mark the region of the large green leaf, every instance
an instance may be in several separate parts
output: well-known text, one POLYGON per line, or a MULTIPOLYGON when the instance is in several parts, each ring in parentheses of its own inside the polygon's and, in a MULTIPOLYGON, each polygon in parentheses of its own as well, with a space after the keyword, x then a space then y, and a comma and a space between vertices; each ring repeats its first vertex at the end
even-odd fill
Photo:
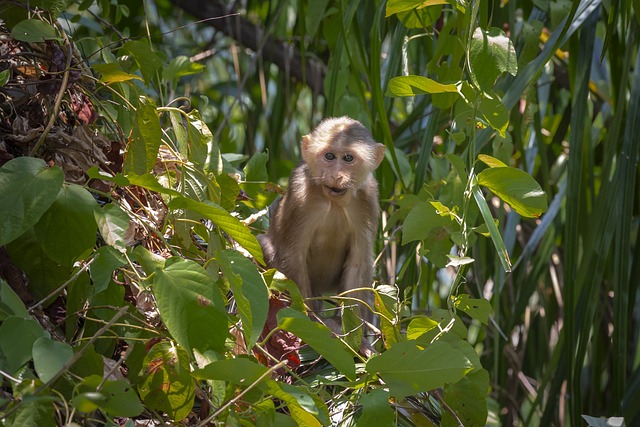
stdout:
POLYGON ((126 152, 125 165, 125 170, 140 175, 147 173, 154 167, 161 143, 162 131, 158 115, 155 104, 149 98, 141 97, 135 116, 135 120, 126 152))
POLYGON ((500 28, 493 27, 486 31, 477 26, 474 32, 471 42, 469 55, 471 74, 472 79, 476 82, 483 91, 489 93, 493 93, 493 86, 498 76, 504 72, 516 75, 517 71, 517 59, 515 49, 511 41, 500 28))
MULTIPOLYGON (((460 381, 454 384, 445 384, 443 391, 443 397, 445 401, 456 414, 465 427, 485 427, 488 413, 487 407, 486 396, 488 392, 489 376, 487 371, 482 369, 468 374, 460 381)), ((459 427, 458 421, 453 417, 449 411, 444 411, 442 421, 442 427, 459 427)))
POLYGON ((133 387, 126 380, 107 381, 103 381, 102 376, 93 375, 83 379, 76 389, 78 393, 71 402, 77 409, 88 412, 93 411, 97 406, 105 411, 112 417, 134 417, 140 415, 144 409, 133 387))
POLYGON ((49 399, 41 398, 35 398, 35 400, 29 400, 23 403, 15 413, 6 420, 5 427, 55 427, 59 425, 56 421, 55 413, 55 407, 49 399))
POLYGON ((6 359, 6 365, 11 375, 20 368, 20 367, 32 359, 33 344, 40 338, 50 336, 47 332, 43 330, 39 323, 32 319, 25 319, 20 317, 12 316, 4 320, 0 326, 0 349, 6 359))
POLYGON ((509 122, 509 112, 500 99, 496 95, 492 98, 483 97, 480 103, 479 112, 488 125, 494 129, 504 138, 507 136, 506 132, 509 122))
POLYGON ((94 292, 98 293, 106 290, 112 278, 113 271, 118 268, 126 264, 127 260, 124 255, 119 252, 112 246, 102 246, 95 253, 91 264, 89 268, 91 277, 94 287, 94 292))
POLYGON ((315 350, 344 375, 351 380, 355 379, 355 365, 353 359, 354 355, 347 350, 345 345, 332 335, 330 330, 325 326, 317 322, 312 321, 302 313, 289 308, 286 308, 278 312, 278 325, 283 329, 294 334, 315 350))
POLYGON ((145 83, 149 84, 157 75, 161 70, 163 63, 158 54, 152 48, 151 44, 145 40, 130 40, 123 44, 122 50, 128 52, 137 64, 144 79, 145 83))
POLYGON ((100 74, 100 81, 107 84, 115 83, 119 83, 129 81, 134 79, 139 80, 143 79, 137 75, 126 72, 122 70, 119 63, 99 63, 93 65, 92 69, 100 74))
POLYGON ((73 356, 73 350, 71 346, 63 342, 53 340, 47 336, 43 336, 35 341, 33 345, 33 361, 35 370, 41 380, 45 383, 52 379, 62 370, 65 365, 73 356))
POLYGON ((2 321, 8 317, 15 316, 26 319, 31 318, 24 304, 20 298, 4 280, 0 279, 0 321, 2 321))
POLYGON ((425 77, 414 75, 395 77, 389 82, 388 92, 387 95, 404 96, 414 96, 424 94, 453 93, 458 93, 458 87, 454 84, 443 84, 439 83, 434 80, 425 77))
POLYGON ((19 268, 26 273, 29 279, 29 289, 36 299, 40 300, 48 295, 69 279, 72 274, 73 267, 60 265, 49 257, 44 251, 38 242, 33 228, 31 228, 17 239, 8 244, 6 247, 13 263, 19 268))
POLYGON ((187 417, 193 406, 195 398, 195 385, 190 373, 189 358, 186 350, 167 342, 161 342, 154 345, 144 358, 144 365, 143 382, 138 388, 140 396, 149 408, 164 411, 173 421, 179 421, 187 417))
POLYGON ((38 19, 27 19, 16 24, 11 31, 11 36, 13 39, 25 42, 43 42, 46 40, 56 40, 61 41, 62 39, 58 34, 55 28, 45 21, 38 19))
POLYGON ((95 247, 97 226, 94 217, 94 212, 98 207, 94 198, 87 190, 80 186, 73 184, 63 186, 56 199, 34 227, 36 237, 45 253, 52 259, 62 265, 72 266, 75 261, 87 255, 95 247))
POLYGON ((152 289, 156 299, 160 315, 170 333, 182 347, 190 351, 195 348, 202 352, 211 349, 222 352, 228 334, 228 321, 224 303, 220 292, 203 267, 193 261, 175 257, 167 259, 164 268, 155 271, 152 281, 152 289))
POLYGON ((171 209, 186 209, 198 213, 203 217, 210 220, 247 250, 258 261, 264 264, 262 250, 256 238, 251 232, 247 226, 242 223, 228 212, 219 206, 211 202, 200 202, 182 197, 177 197, 168 204, 171 209))
POLYGON ((362 395, 357 403, 362 404, 362 411, 360 417, 358 418, 356 426, 359 427, 377 426, 381 427, 388 426, 392 427, 397 425, 395 413, 390 404, 390 398, 389 391, 381 389, 375 389, 367 393, 362 395))
POLYGON ((401 342, 396 344, 381 355, 369 359, 366 365, 367 372, 379 375, 389 387, 390 393, 398 398, 443 387, 447 383, 454 383, 458 381, 472 368, 471 364, 464 354, 446 342, 439 340, 421 349, 414 341, 401 342))
POLYGON ((126 235, 129 228, 130 219, 129 215, 125 212, 115 203, 109 203, 102 208, 94 210, 95 219, 101 234, 107 244, 122 252, 126 252, 126 235))
POLYGON ((477 176, 479 184, 487 188, 507 203, 519 214, 525 217, 538 217, 548 209, 546 194, 534 178, 523 170, 510 167, 497 167, 495 168, 490 168, 480 172, 477 176))
POLYGON ((491 304, 487 299, 481 298, 476 299, 471 297, 467 294, 462 294, 454 297, 454 304, 456 308, 463 311, 473 318, 478 320, 484 324, 488 324, 489 317, 491 313, 491 304))
POLYGON ((386 5, 386 17, 399 13, 404 12, 411 11, 423 8, 430 6, 447 4, 454 3, 450 0, 448 1, 446 0, 389 0, 386 5))
POLYGON ((432 230, 440 227, 449 228, 447 227, 458 226, 456 222, 452 220, 450 216, 441 216, 435 207, 430 202, 421 202, 414 206, 405 219, 402 231, 402 244, 404 245, 412 241, 417 241, 426 239, 432 230))
POLYGON ((0 168, 0 246, 7 244, 18 237, 34 225, 47 210, 55 200, 62 186, 64 178, 62 170, 57 167, 48 168, 43 160, 29 157, 20 157, 9 161, 0 168))
POLYGON ((229 283, 234 295, 239 315, 248 341, 246 349, 250 350, 261 335, 269 311, 268 292, 266 285, 255 264, 238 252, 231 250, 226 250, 218 253, 221 269, 229 283))
POLYGON ((268 181, 268 175, 266 165, 269 159, 269 155, 267 153, 257 152, 251 157, 244 168, 245 178, 246 181, 259 181, 264 182, 268 181))

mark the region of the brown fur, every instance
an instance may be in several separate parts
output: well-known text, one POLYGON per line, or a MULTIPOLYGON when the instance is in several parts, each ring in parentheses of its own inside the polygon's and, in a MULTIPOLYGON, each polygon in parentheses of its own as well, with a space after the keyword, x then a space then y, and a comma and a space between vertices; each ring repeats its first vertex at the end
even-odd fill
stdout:
MULTIPOLYGON (((304 297, 312 297, 330 293, 338 293, 357 288, 370 287, 373 279, 373 245, 378 224, 379 212, 377 183, 372 173, 380 164, 384 156, 384 145, 375 142, 366 128, 359 122, 346 117, 326 119, 310 134, 303 137, 301 146, 303 160, 290 176, 288 190, 281 200, 273 207, 270 226, 265 235, 258 236, 268 266, 276 268, 297 283, 304 297), (335 155, 335 159, 329 160, 324 156, 328 153, 335 155)), ((363 292, 353 296, 369 302, 371 292, 363 292)), ((313 304, 315 310, 321 305, 313 304)))

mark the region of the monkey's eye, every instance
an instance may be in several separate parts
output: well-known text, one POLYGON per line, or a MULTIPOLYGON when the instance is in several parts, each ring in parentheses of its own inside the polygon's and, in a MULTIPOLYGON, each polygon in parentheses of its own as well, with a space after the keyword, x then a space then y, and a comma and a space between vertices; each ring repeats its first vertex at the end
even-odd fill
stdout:
POLYGON ((336 157, 333 153, 329 152, 324 155, 325 159, 330 161, 335 159, 336 157))
POLYGON ((354 161, 354 156, 349 154, 347 154, 343 156, 343 160, 348 163, 350 163, 354 161))

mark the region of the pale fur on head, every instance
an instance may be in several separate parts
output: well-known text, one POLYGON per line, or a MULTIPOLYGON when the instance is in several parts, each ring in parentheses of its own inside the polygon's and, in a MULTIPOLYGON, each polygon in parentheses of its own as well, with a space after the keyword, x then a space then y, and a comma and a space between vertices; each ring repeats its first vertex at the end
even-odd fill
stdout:
POLYGON ((325 119, 308 135, 302 137, 302 158, 309 165, 313 180, 326 185, 335 186, 343 189, 348 188, 356 189, 356 184, 363 185, 366 175, 377 168, 383 160, 384 154, 384 145, 376 143, 367 129, 359 122, 348 117, 342 117, 325 119), (328 170, 319 166, 328 148, 341 154, 346 153, 353 155, 355 159, 352 166, 354 171, 362 173, 353 175, 344 172, 339 176, 329 177, 324 175, 328 170))

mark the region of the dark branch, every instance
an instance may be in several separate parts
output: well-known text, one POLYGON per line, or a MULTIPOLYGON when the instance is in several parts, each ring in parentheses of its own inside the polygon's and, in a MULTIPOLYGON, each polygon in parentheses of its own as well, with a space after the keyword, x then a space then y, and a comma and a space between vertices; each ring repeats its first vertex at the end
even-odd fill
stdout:
POLYGON ((215 1, 205 0, 171 0, 173 4, 181 8, 198 19, 205 20, 213 17, 223 17, 205 22, 235 40, 243 46, 261 54, 262 58, 267 61, 275 64, 280 68, 288 71, 293 80, 305 83, 310 87, 314 94, 322 94, 324 89, 324 78, 326 70, 325 64, 312 58, 303 59, 299 51, 294 45, 277 40, 266 34, 263 28, 238 15, 227 17, 222 16, 228 15, 231 11, 225 9, 223 5, 215 1), (259 46, 263 46, 261 51, 259 46))

